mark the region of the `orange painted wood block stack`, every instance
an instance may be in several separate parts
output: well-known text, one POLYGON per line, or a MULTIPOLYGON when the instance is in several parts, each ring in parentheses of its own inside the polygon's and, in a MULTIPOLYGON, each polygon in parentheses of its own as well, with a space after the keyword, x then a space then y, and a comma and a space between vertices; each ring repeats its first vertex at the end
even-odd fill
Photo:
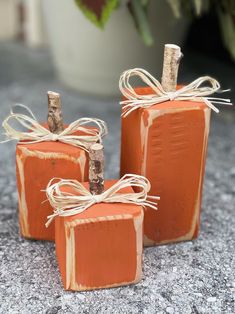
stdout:
POLYGON ((62 180, 56 183, 50 182, 47 188, 47 196, 52 206, 55 210, 53 214, 49 216, 48 225, 55 217, 55 233, 56 253, 64 289, 80 291, 119 286, 136 283, 142 278, 143 224, 143 206, 147 204, 146 193, 149 189, 149 182, 143 177, 126 176, 119 180, 103 181, 103 146, 99 144, 93 144, 90 151, 89 183, 80 183, 74 180, 62 180), (132 188, 132 184, 144 188, 145 192, 139 201, 132 188), (86 189, 90 185, 90 192, 86 189))
POLYGON ((108 133, 104 121, 93 118, 82 118, 64 127, 61 110, 60 95, 53 92, 48 92, 48 125, 39 124, 30 110, 26 108, 31 116, 13 112, 4 120, 3 124, 8 140, 19 140, 16 149, 16 171, 19 201, 19 218, 21 234, 27 238, 45 240, 55 240, 57 259, 64 289, 79 291, 121 286, 139 282, 142 277, 142 260, 143 246, 155 245, 194 239, 198 235, 203 183, 209 131, 211 109, 218 112, 212 103, 231 104, 229 99, 206 97, 221 89, 219 83, 209 76, 202 77, 185 86, 177 86, 178 65, 182 56, 179 46, 167 44, 165 48, 162 81, 162 85, 145 70, 139 68, 126 71, 121 75, 119 87, 124 97, 122 101, 121 180, 104 180, 104 156, 101 138, 108 133), (148 86, 133 88, 129 81, 132 76, 140 78, 148 86), (26 132, 19 131, 10 125, 9 120, 13 120, 26 128, 26 132), (158 211, 156 201, 160 199, 157 195, 161 197, 158 211), (86 125, 94 122, 95 128, 86 125))
MULTIPOLYGON (((144 244, 149 245, 169 243, 193 239, 198 235, 200 211, 205 164, 210 121, 210 109, 204 102, 185 100, 170 100, 154 104, 154 100, 143 97, 156 94, 156 85, 154 88, 154 77, 146 76, 146 72, 141 70, 135 75, 144 76, 149 87, 140 87, 133 90, 145 103, 151 102, 151 106, 139 108, 122 117, 121 175, 128 173, 136 173, 147 177, 151 183, 151 195, 161 195, 161 199, 158 212, 148 208, 145 213, 144 224, 144 244)), ((181 56, 180 47, 173 45, 166 45, 165 50, 162 86, 166 92, 175 92, 176 82, 179 60, 181 56)))
MULTIPOLYGON (((50 179, 56 177, 75 179, 82 181, 88 181, 88 155, 86 149, 86 144, 90 139, 91 133, 98 134, 101 130, 84 125, 90 118, 83 118, 75 121, 64 129, 61 111, 60 94, 48 91, 48 125, 41 130, 41 125, 27 116, 22 119, 22 114, 14 115, 16 114, 9 115, 10 119, 15 119, 22 123, 25 127, 29 126, 29 132, 23 133, 14 139, 21 139, 16 148, 16 172, 18 191, 20 232, 24 237, 29 238, 43 240, 55 240, 55 232, 54 223, 51 224, 49 228, 45 228, 46 217, 51 213, 52 209, 49 203, 45 201, 45 189, 50 179), (43 136, 39 137, 40 132, 47 133, 43 136), (64 136, 57 140, 57 136, 61 136, 62 133, 64 136), (37 125, 37 130, 35 130, 35 122, 37 125), (71 129, 67 133, 67 128, 71 129), (78 122, 82 122, 80 126, 78 122)), ((105 127, 104 122, 93 118, 91 122, 97 121, 105 127)), ((8 120, 5 124, 5 129, 9 129, 8 120)), ((94 136, 94 143, 97 139, 94 136)))

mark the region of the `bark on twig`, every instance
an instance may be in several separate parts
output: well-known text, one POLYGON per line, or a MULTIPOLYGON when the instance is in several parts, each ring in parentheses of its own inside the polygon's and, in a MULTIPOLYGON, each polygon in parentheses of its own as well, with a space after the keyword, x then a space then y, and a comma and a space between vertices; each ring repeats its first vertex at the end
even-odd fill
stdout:
POLYGON ((164 54, 163 71, 162 76, 162 85, 163 89, 167 92, 172 92, 176 90, 177 83, 178 69, 181 58, 182 60, 183 54, 181 53, 181 49, 179 46, 172 44, 167 44, 165 45, 164 54))
POLYGON ((62 132, 64 130, 63 121, 61 109, 61 104, 60 95, 61 94, 50 91, 49 90, 47 94, 48 96, 48 120, 47 118, 49 130, 53 133, 58 134, 62 132))
POLYGON ((89 183, 90 191, 91 193, 96 195, 101 194, 104 190, 104 154, 103 145, 97 143, 92 145, 91 146, 89 152, 89 183))

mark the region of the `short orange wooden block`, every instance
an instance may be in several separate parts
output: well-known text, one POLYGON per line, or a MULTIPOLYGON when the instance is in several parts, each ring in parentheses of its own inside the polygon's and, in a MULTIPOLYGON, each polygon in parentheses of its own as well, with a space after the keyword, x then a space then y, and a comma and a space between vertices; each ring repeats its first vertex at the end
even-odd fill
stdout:
MULTIPOLYGON (((100 203, 92 206, 82 213, 73 216, 65 217, 56 217, 55 227, 56 225, 56 251, 59 267, 61 273, 63 285, 66 290, 73 290, 80 291, 120 286, 138 282, 141 278, 142 272, 142 261, 143 233, 142 229, 143 217, 143 211, 141 206, 119 203, 100 203)), ((117 181, 108 181, 104 183, 106 189, 113 185, 117 181)), ((133 188, 124 188, 119 193, 130 193, 133 188)), ((89 184, 84 184, 87 188, 89 184)))
POLYGON ((16 170, 18 190, 19 210, 20 231, 24 237, 29 238, 43 240, 54 240, 55 236, 54 231, 54 221, 47 229, 45 225, 47 217, 53 211, 48 201, 44 202, 46 198, 44 191, 50 179, 56 177, 63 178, 76 179, 80 181, 88 181, 88 157, 86 152, 79 148, 66 144, 58 142, 40 142, 42 143, 26 144, 18 144, 16 150, 16 170))
MULTIPOLYGON (((210 110, 205 104, 200 102, 180 101, 168 101, 153 106, 147 109, 138 109, 129 114, 126 118, 122 118, 121 176, 127 173, 140 174, 147 177, 150 181, 151 185, 150 195, 160 195, 161 199, 158 206, 158 212, 149 208, 145 211, 144 226, 144 245, 150 245, 189 240, 196 237, 198 233, 201 200, 209 129, 210 117, 210 110)), ((153 93, 150 88, 137 88, 138 94, 146 94, 153 93)))

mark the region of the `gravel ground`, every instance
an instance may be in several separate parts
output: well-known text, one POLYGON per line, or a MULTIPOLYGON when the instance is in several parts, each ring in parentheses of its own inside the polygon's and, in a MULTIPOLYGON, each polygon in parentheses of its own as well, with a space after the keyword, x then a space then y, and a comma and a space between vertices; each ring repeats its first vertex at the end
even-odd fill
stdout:
MULTIPOLYGON (((45 242, 24 240, 19 235, 18 226, 14 155, 15 143, 8 143, 0 146, 0 313, 45 313, 49 314, 64 313, 187 313, 235 313, 235 261, 234 257, 235 237, 235 175, 234 116, 231 110, 225 108, 220 116, 213 114, 209 145, 201 220, 201 233, 196 241, 144 249, 144 278, 139 284, 120 288, 78 293, 63 291, 55 257, 54 244, 45 242)), ((106 177, 117 177, 119 170, 119 107, 116 99, 96 99, 83 96, 62 86, 54 77, 51 61, 47 51, 41 50, 32 51, 17 43, 0 43, 0 100, 1 106, 0 121, 6 116, 12 104, 20 102, 31 107, 41 120, 46 116, 46 90, 53 90, 61 92, 64 105, 64 115, 67 122, 72 121, 74 116, 97 116, 107 121, 111 132, 106 141, 106 177)), ((189 61, 185 63, 181 74, 183 80, 188 81, 204 73, 203 69, 212 68, 212 75, 221 76, 227 88, 234 86, 234 67, 214 60, 205 58, 189 53, 189 61)))

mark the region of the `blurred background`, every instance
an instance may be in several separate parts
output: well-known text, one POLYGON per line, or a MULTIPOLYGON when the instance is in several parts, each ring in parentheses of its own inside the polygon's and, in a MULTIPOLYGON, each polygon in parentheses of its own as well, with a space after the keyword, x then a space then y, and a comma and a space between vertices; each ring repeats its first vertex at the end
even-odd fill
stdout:
POLYGON ((235 54, 235 0, 229 0, 132 0, 101 0, 97 1, 81 0, 0 0, 0 41, 16 41, 15 58, 17 59, 17 50, 24 45, 28 52, 33 50, 37 52, 43 48, 49 52, 56 77, 67 86, 87 94, 106 96, 118 95, 117 81, 120 74, 125 69, 136 66, 145 68, 161 78, 163 45, 167 43, 176 43, 183 46, 186 58, 183 63, 191 64, 192 70, 197 69, 198 74, 209 73, 220 76, 220 80, 223 80, 222 74, 217 70, 221 63, 221 68, 232 67, 234 70, 235 54), (216 69, 205 61, 206 57, 216 63, 216 69), (197 61, 203 56, 201 62, 197 61))
MULTIPOLYGON (((22 103, 30 107, 41 120, 45 120, 47 114, 46 91, 51 90, 61 93, 65 121, 69 122, 82 116, 95 116, 106 120, 110 129, 110 135, 107 139, 107 170, 110 176, 118 176, 119 159, 120 115, 118 81, 122 71, 134 67, 143 67, 159 79, 161 78, 164 43, 174 43, 180 45, 184 54, 179 71, 179 82, 188 83, 200 76, 208 74, 218 79, 224 89, 230 88, 234 90, 224 97, 234 99, 235 91, 235 0, 102 0, 96 1, 80 0, 0 0, 0 80, 1 122, 15 102, 22 103)), ((215 130, 220 125, 226 134, 226 126, 234 123, 234 108, 222 106, 220 115, 214 115, 215 130)))

